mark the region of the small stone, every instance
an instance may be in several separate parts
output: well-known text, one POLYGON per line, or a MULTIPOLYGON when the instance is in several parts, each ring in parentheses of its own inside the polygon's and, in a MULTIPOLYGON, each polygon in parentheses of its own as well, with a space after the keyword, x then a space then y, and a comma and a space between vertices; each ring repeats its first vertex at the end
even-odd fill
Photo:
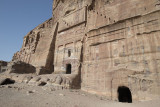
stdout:
POLYGON ((7 88, 12 88, 12 86, 7 86, 7 88))
POLYGON ((65 96, 65 95, 60 93, 59 95, 61 96, 65 96))
POLYGON ((4 88, 4 86, 0 86, 0 88, 4 88))
POLYGON ((37 85, 40 86, 45 86, 47 83, 43 81, 40 81, 40 83, 39 81, 37 85))
POLYGON ((82 96, 87 96, 84 94, 82 94, 82 96))
POLYGON ((27 94, 34 93, 33 91, 27 91, 27 94))
POLYGON ((50 91, 55 91, 55 88, 50 88, 50 91))
POLYGON ((37 90, 33 90, 31 91, 35 93, 36 91, 37 90))

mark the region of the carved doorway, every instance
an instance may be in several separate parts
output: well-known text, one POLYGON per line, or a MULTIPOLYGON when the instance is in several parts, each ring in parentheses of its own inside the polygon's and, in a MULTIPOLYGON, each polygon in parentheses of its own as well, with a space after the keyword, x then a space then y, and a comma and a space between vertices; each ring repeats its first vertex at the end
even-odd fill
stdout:
POLYGON ((125 86, 120 86, 118 89, 118 98, 119 102, 125 102, 132 103, 132 97, 131 92, 129 88, 125 86))
POLYGON ((71 74, 72 65, 71 64, 67 64, 66 67, 66 74, 71 74))

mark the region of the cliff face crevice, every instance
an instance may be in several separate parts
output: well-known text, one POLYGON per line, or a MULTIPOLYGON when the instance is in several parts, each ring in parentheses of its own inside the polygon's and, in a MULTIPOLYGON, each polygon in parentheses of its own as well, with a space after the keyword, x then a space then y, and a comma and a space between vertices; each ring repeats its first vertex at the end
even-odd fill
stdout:
POLYGON ((73 81, 74 86, 77 86, 74 84, 80 84, 81 89, 91 93, 108 96, 111 99, 118 100, 118 90, 124 87, 131 92, 133 100, 148 100, 152 94, 160 96, 160 85, 159 87, 160 79, 159 80, 160 72, 160 11, 159 0, 54 0, 53 9, 53 18, 48 20, 34 29, 24 37, 24 41, 21 50, 14 55, 13 60, 16 60, 31 64, 37 68, 44 68, 43 73, 66 74, 68 69, 72 72, 68 75, 76 75, 73 81))

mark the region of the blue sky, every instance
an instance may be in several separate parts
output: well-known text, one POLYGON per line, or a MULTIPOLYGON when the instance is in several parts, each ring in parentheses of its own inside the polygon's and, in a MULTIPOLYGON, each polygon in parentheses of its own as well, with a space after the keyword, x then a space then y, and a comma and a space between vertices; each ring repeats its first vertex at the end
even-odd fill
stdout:
POLYGON ((11 60, 14 53, 20 50, 21 46, 22 46, 23 38, 25 35, 38 25, 42 23, 48 19, 52 17, 52 4, 53 0, 0 0, 0 60, 10 61, 11 60))

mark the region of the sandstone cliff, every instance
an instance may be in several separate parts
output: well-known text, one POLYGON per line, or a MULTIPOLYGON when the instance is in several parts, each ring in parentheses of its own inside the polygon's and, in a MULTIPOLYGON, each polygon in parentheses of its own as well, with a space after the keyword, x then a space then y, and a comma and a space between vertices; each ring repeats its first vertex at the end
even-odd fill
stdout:
POLYGON ((30 64, 34 66, 38 69, 36 72, 63 74, 76 74, 79 79, 78 83, 81 87, 82 90, 89 92, 107 96, 111 99, 116 100, 121 100, 121 94, 120 90, 128 90, 128 95, 134 99, 138 100, 141 99, 150 99, 152 95, 160 95, 160 41, 160 0, 54 0, 53 7, 53 17, 37 27, 25 36, 22 49, 14 55, 13 60, 19 60, 30 64))

